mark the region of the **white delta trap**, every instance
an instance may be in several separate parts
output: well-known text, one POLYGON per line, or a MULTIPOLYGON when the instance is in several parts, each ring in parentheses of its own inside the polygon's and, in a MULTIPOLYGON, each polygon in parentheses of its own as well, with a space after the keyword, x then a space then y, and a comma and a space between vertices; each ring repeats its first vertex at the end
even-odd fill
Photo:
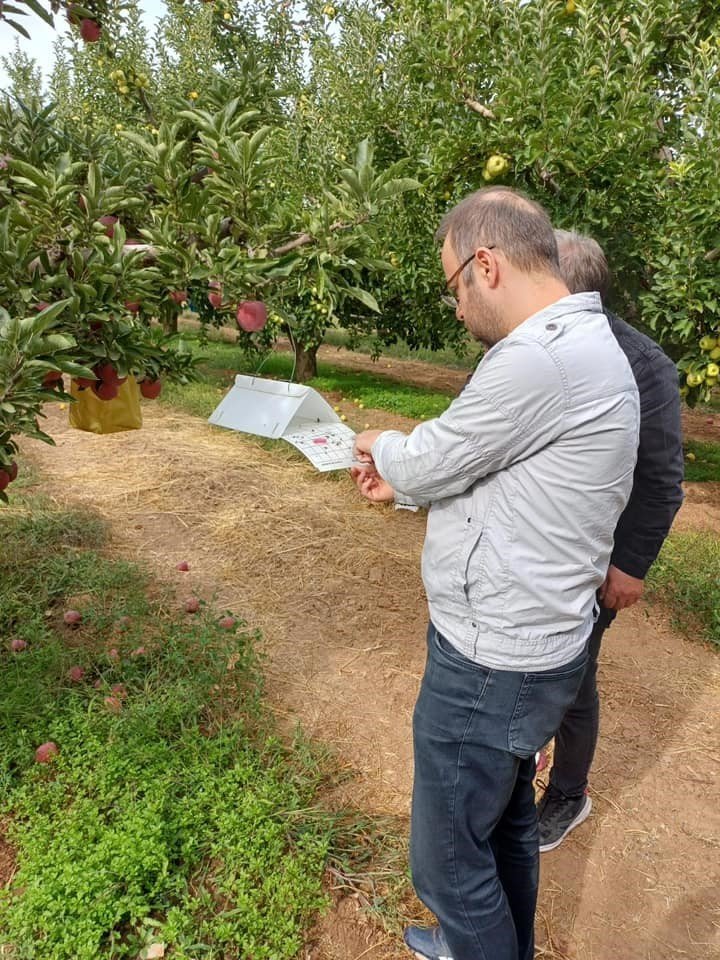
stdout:
POLYGON ((243 375, 236 375, 234 384, 210 416, 208 421, 215 425, 268 438, 286 440, 311 461, 318 471, 324 472, 348 468, 358 463, 353 455, 354 431, 345 425, 329 404, 311 387, 291 382, 270 380, 243 375))

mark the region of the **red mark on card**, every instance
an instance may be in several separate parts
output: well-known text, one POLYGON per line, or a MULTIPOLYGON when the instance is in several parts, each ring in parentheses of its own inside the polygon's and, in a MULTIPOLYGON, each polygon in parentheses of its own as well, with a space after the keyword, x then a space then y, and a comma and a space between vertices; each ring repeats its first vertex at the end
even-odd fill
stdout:
POLYGON ((312 443, 316 444, 323 445, 327 443, 327 439, 325 438, 314 438, 312 443))

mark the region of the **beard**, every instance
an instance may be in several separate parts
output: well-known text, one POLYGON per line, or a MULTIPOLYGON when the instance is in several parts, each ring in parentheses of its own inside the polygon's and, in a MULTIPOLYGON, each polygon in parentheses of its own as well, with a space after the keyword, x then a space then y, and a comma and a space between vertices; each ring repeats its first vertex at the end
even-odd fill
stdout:
POLYGON ((472 338, 481 343, 489 349, 505 337, 507 332, 504 325, 501 313, 493 304, 487 302, 477 290, 473 290, 468 299, 467 307, 464 313, 464 319, 465 325, 472 338))

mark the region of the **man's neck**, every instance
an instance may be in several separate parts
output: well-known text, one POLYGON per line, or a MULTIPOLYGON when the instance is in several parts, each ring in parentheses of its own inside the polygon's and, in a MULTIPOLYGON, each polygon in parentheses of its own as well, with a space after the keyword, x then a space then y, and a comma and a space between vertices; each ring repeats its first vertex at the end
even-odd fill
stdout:
POLYGON ((515 288, 505 314, 505 326, 507 335, 528 319, 562 299, 570 295, 569 290, 563 282, 552 277, 543 276, 536 281, 532 278, 515 288))

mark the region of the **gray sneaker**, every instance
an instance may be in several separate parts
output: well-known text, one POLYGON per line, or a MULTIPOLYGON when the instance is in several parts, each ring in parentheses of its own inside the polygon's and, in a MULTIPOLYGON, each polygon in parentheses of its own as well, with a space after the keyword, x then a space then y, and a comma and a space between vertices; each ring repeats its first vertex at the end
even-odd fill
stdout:
POLYGON ((540 844, 539 849, 541 853, 550 851, 558 847, 569 833, 587 819, 592 809, 592 801, 586 793, 579 797, 568 797, 551 785, 549 785, 537 807, 540 844))

